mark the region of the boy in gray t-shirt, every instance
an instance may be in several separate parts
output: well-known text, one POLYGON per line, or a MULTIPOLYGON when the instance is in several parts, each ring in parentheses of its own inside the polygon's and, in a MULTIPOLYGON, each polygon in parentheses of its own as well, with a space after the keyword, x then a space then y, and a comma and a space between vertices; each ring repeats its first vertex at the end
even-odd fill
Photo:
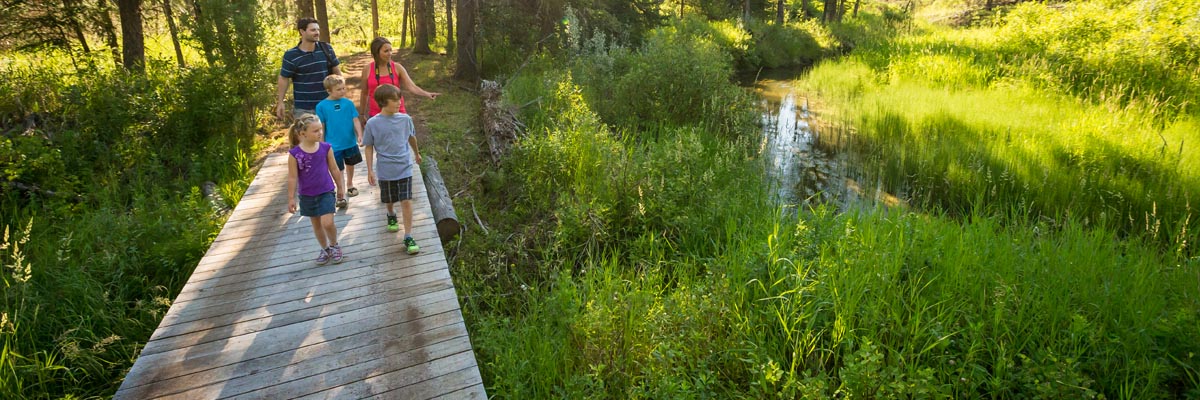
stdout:
POLYGON ((387 207, 387 229, 392 232, 399 231, 399 226, 394 209, 394 202, 400 202, 404 220, 405 244, 408 254, 416 254, 420 250, 412 236, 412 208, 411 204, 413 159, 409 157, 410 147, 417 164, 421 161, 411 117, 398 112, 401 95, 399 88, 386 84, 378 87, 374 94, 375 100, 381 107, 381 112, 368 120, 363 136, 364 153, 367 166, 368 183, 374 187, 377 183, 377 170, 382 201, 387 207))

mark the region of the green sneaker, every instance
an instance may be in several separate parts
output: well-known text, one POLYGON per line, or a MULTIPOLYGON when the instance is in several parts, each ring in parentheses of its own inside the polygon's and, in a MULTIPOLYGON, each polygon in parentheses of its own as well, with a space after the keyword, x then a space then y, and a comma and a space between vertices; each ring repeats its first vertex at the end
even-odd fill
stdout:
POLYGON ((399 226, 397 216, 393 215, 387 215, 387 230, 391 232, 395 232, 399 231, 399 226))
POLYGON ((415 241, 412 237, 408 237, 403 241, 407 247, 407 252, 410 256, 418 253, 420 249, 415 241))

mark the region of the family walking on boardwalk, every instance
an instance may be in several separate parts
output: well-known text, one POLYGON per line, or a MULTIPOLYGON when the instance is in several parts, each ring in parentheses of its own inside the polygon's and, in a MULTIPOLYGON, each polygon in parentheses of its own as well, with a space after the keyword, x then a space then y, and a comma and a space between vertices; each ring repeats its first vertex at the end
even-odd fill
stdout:
POLYGON ((358 196, 358 189, 353 185, 354 166, 365 160, 369 186, 379 186, 381 201, 387 205, 386 230, 396 233, 401 228, 393 205, 399 201, 404 227, 404 242, 408 255, 419 253, 419 247, 412 235, 412 164, 422 162, 412 120, 407 113, 401 89, 433 100, 440 94, 423 90, 414 83, 403 66, 391 60, 393 50, 389 41, 381 36, 370 43, 372 61, 362 73, 363 86, 358 104, 347 98, 346 80, 341 76, 340 62, 330 44, 319 41, 320 25, 315 19, 302 18, 295 24, 301 38, 298 45, 286 51, 283 56, 277 86, 275 115, 281 120, 285 119, 285 96, 289 81, 293 89, 293 122, 289 131, 290 140, 288 184, 288 211, 294 213, 299 209, 301 216, 309 217, 320 249, 316 262, 321 265, 342 262, 345 256, 339 244, 333 218, 336 209, 348 207, 347 197, 358 196))

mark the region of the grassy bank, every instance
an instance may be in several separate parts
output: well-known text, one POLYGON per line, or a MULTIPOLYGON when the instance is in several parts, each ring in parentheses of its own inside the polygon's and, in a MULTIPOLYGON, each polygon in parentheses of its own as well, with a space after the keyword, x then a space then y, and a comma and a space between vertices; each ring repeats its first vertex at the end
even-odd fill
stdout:
POLYGON ((126 74, 99 56, 73 63, 68 55, 47 50, 34 54, 5 53, 0 96, 13 100, 0 107, 3 134, 0 138, 0 213, 5 232, 0 248, 2 294, 0 298, 0 398, 87 398, 111 396, 223 222, 224 210, 235 205, 249 181, 258 109, 265 86, 226 78, 239 72, 221 67, 197 67, 181 70, 164 61, 152 61, 147 76, 126 74), (211 197, 202 192, 210 181, 211 197))
MULTIPOLYGON (((1082 212, 1080 195, 1039 198, 1034 204, 1000 196, 1001 169, 964 176, 945 174, 955 184, 936 196, 928 189, 910 191, 941 200, 921 213, 867 209, 840 214, 819 206, 792 217, 766 202, 768 182, 756 152, 755 128, 740 123, 744 104, 727 89, 734 58, 722 55, 720 38, 679 28, 647 34, 649 45, 641 50, 611 49, 530 64, 506 86, 507 100, 519 108, 529 128, 500 169, 480 173, 468 189, 487 231, 472 221, 451 263, 488 391, 501 398, 823 398, 831 397, 1174 398, 1200 395, 1200 362, 1193 338, 1200 334, 1200 263, 1171 232, 1186 226, 1158 199, 1159 238, 1082 212), (683 75, 697 87, 680 87, 674 96, 655 103, 642 96, 683 75), (626 119, 612 99, 636 105, 661 124, 626 119), (675 72, 669 61, 678 51, 690 55, 690 76, 675 72), (662 77, 640 75, 642 64, 661 67, 662 77), (707 110, 713 103, 728 106, 721 114, 677 110, 707 110), (674 48, 653 47, 656 35, 674 48)), ((940 160, 902 146, 889 152, 842 100, 896 93, 914 97, 965 95, 970 87, 905 84, 908 74, 893 84, 869 62, 888 59, 877 54, 867 61, 854 57, 820 66, 807 83, 828 97, 829 114, 851 122, 877 173, 898 174, 885 160, 903 153, 905 162, 925 166, 940 160)), ((954 173, 967 174, 983 159, 989 137, 956 126, 938 131, 939 140, 963 144, 944 151, 954 173)), ((895 108, 927 103, 934 121, 983 119, 1011 124, 1025 123, 1024 106, 1007 116, 990 109, 963 117, 947 111, 960 97, 895 104, 895 108)), ((1087 105, 1088 100, 1027 84, 1007 104, 1087 105)), ((1050 164, 1045 173, 1064 180, 1043 184, 1047 189, 1077 180, 1106 185, 1110 175, 1065 164, 1050 164)), ((1024 137, 1030 152, 1041 151, 1064 125, 1051 125, 1024 137)), ((868 26, 846 26, 846 35, 860 35, 855 52, 897 31, 871 32, 868 26)), ((905 108, 906 144, 926 135, 925 124, 909 123, 905 108)), ((1156 188, 1185 190, 1179 172, 1159 178, 1156 188)), ((1135 149, 1112 144, 1111 153, 1138 157, 1135 149)))
POLYGON ((976 207, 992 211, 1023 210, 1030 216, 1058 221, 1070 215, 1087 225, 1111 226, 1126 235, 1155 238, 1164 249, 1185 257, 1194 255, 1199 224, 1193 205, 1200 197, 1200 153, 1191 150, 1200 140, 1200 116, 1192 100, 1200 94, 1199 61, 1193 51, 1161 43, 1194 42, 1200 28, 1181 20, 1175 12, 1196 13, 1196 5, 1184 2, 1165 2, 1164 9, 1138 14, 1138 5, 1116 2, 1109 8, 1090 1, 1050 8, 1029 3, 1015 8, 999 26, 959 29, 919 24, 890 41, 859 46, 851 56, 818 66, 799 85, 828 105, 826 118, 853 128, 851 148, 864 156, 864 170, 881 178, 888 190, 904 193, 923 206, 935 207, 957 215, 969 215, 976 207), (1157 26, 1172 32, 1165 37, 1147 37, 1139 26, 1157 26), (1086 35, 1073 34, 1085 26, 1096 26, 1096 32, 1086 35))

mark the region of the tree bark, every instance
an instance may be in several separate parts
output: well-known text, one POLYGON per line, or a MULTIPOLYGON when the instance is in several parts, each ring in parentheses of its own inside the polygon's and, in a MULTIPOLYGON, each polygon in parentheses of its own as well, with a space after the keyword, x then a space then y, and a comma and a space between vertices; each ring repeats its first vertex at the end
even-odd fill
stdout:
POLYGON ((183 57, 181 46, 178 36, 178 29, 174 20, 170 0, 162 0, 164 15, 167 21, 168 26, 176 56, 179 67, 182 68, 186 67, 186 63, 183 57))
POLYGON ((79 0, 63 0, 64 13, 68 16, 68 23, 72 31, 76 38, 80 43, 83 50, 86 53, 91 51, 82 28, 82 26, 77 16, 83 10, 79 6, 79 0))
POLYGON ((400 43, 400 47, 403 48, 407 46, 407 40, 409 28, 409 24, 411 12, 411 4, 413 0, 404 0, 403 4, 402 17, 402 31, 400 43))
POLYGON ((838 0, 838 4, 836 16, 836 20, 841 23, 843 15, 845 14, 845 10, 846 0, 838 0))
POLYGON ((449 241, 460 232, 461 226, 457 218, 450 195, 446 187, 435 159, 431 157, 425 157, 425 164, 421 169, 431 210, 440 239, 443 244, 449 241))
POLYGON ((313 0, 296 0, 296 2, 299 14, 297 19, 302 18, 313 18, 315 14, 314 13, 314 7, 313 0))
POLYGON ((456 64, 454 78, 474 83, 479 81, 479 66, 476 58, 475 29, 476 13, 478 5, 477 0, 458 0, 457 8, 458 22, 456 64))
POLYGON ((371 0, 372 22, 372 40, 377 37, 379 37, 379 25, 378 0, 371 0))
MULTIPOLYGON (((193 12, 192 19, 195 32, 206 28, 201 5, 195 0, 188 0, 192 8, 193 12)), ((204 53, 205 59, 209 66, 213 65, 216 61, 215 51, 209 40, 200 40, 202 50, 204 53)))
POLYGON ((433 27, 432 18, 432 0, 413 0, 415 5, 414 10, 415 23, 414 27, 415 35, 413 44, 413 53, 418 54, 432 54, 430 46, 431 32, 433 27))
POLYGON ((784 21, 784 13, 785 7, 784 0, 778 0, 777 3, 776 16, 775 20, 777 25, 783 25, 784 21))
POLYGON ((823 19, 826 24, 830 23, 835 21, 836 17, 837 9, 837 0, 824 0, 824 12, 823 19))
POLYGON ((145 64, 143 26, 141 11, 141 0, 118 0, 118 5, 121 22, 123 64, 126 70, 139 73, 144 72, 145 64))
POLYGON ((109 48, 113 56, 114 62, 117 67, 122 67, 123 65, 121 50, 110 14, 110 8, 106 0, 98 0, 98 5, 97 16, 101 28, 105 37, 106 44, 109 48))
POLYGON ((453 54, 455 50, 455 37, 454 33, 453 10, 452 0, 445 0, 446 22, 446 44, 447 54, 453 54))
POLYGON ((330 43, 330 35, 332 28, 328 22, 328 14, 325 0, 315 0, 314 5, 315 3, 316 19, 318 20, 321 27, 320 32, 320 40, 327 43, 330 43))
POLYGON ((857 14, 860 4, 861 0, 855 0, 853 8, 853 12, 852 16, 857 19, 857 14))

